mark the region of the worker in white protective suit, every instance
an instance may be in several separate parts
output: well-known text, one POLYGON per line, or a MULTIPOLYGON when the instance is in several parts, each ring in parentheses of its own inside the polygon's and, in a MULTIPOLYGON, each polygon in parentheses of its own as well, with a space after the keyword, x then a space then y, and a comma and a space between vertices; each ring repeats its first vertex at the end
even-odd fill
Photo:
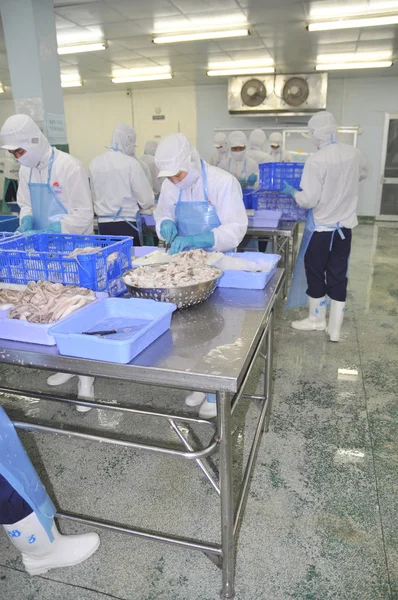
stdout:
POLYGON ((272 161, 271 157, 264 149, 266 141, 266 135, 264 131, 260 129, 256 129, 251 132, 249 139, 249 149, 247 152, 247 156, 252 159, 258 164, 268 163, 272 161))
POLYGON ((13 424, 0 406, 0 523, 4 528, 8 540, 21 553, 24 566, 29 575, 41 575, 52 569, 77 565, 92 556, 100 544, 100 537, 94 532, 78 535, 64 535, 59 532, 54 518, 56 509, 35 470, 16 432, 13 424))
MULTIPOLYGON (((6 120, 0 132, 0 147, 11 152, 20 164, 19 181, 17 200, 20 207, 20 225, 17 230, 21 233, 93 234, 93 209, 87 174, 80 162, 68 154, 52 147, 35 122, 27 115, 19 114, 10 117, 6 120)), ((79 376, 78 387, 78 397, 82 399, 94 399, 94 377, 79 376)), ((52 375, 47 381, 49 385, 60 385, 75 375, 60 374, 52 375)), ((76 408, 83 413, 86 409, 82 405, 76 408)))
POLYGON ((10 152, 20 164, 19 181, 17 200, 20 207, 20 225, 17 231, 21 233, 32 232, 40 232, 78 234, 89 234, 93 232, 93 210, 87 175, 80 162, 68 154, 52 147, 35 122, 27 115, 19 114, 8 117, 0 131, 0 147, 10 152))
MULTIPOLYGON (((156 163, 159 170, 159 176, 166 178, 162 186, 158 206, 154 214, 158 236, 170 247, 170 254, 175 254, 188 249, 199 248, 223 252, 236 248, 246 233, 248 221, 242 198, 242 191, 236 178, 216 167, 209 165, 202 159, 183 134, 178 133, 166 137, 159 143, 155 156, 156 163)), ((189 406, 200 406, 200 416, 204 418, 215 417, 217 410, 214 395, 195 392, 187 397, 186 402, 189 406)))
POLYGON ((89 168, 94 207, 98 220, 99 233, 103 235, 122 235, 134 237, 134 246, 140 246, 142 239, 139 209, 147 210, 154 206, 154 194, 152 189, 139 161, 133 156, 135 145, 135 133, 132 126, 122 124, 116 126, 112 136, 112 147, 93 159, 89 168))
POLYGON ((143 162, 147 165, 151 173, 152 187, 156 196, 160 193, 161 182, 158 177, 158 170, 156 166, 155 159, 155 154, 158 144, 155 140, 148 140, 145 145, 144 149, 144 153, 139 159, 141 163, 143 162))
POLYGON ((292 162, 293 158, 291 153, 284 151, 282 147, 283 145, 283 138, 282 134, 278 132, 274 132, 269 136, 270 150, 271 162, 292 162))
POLYGON ((215 149, 212 154, 210 159, 209 164, 215 166, 219 166, 221 161, 227 156, 228 152, 228 142, 226 134, 222 132, 217 132, 214 137, 214 147, 215 149))
POLYGON ((306 319, 292 322, 293 329, 305 331, 326 331, 331 341, 338 343, 345 310, 347 289, 347 274, 351 245, 352 229, 358 224, 357 213, 359 182, 366 178, 368 171, 367 162, 361 152, 353 146, 338 142, 336 121, 331 113, 325 111, 318 113, 309 120, 308 127, 314 143, 318 150, 306 160, 300 185, 303 191, 298 191, 285 182, 284 193, 292 196, 299 205, 309 210, 298 258, 286 307, 302 306, 309 302, 309 315, 306 319), (332 300, 328 325, 326 325, 326 295, 332 300))
POLYGON ((228 139, 229 149, 229 156, 223 159, 219 165, 220 168, 227 171, 236 177, 240 183, 242 188, 249 189, 258 189, 259 175, 258 163, 251 158, 247 156, 247 139, 245 134, 240 131, 235 131, 230 134, 228 139))

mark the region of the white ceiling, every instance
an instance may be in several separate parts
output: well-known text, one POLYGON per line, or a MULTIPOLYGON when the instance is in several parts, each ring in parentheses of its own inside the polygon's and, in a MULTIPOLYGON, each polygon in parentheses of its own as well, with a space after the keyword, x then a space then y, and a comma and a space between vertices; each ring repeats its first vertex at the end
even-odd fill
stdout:
MULTIPOLYGON (((211 84, 226 80, 226 78, 210 78, 205 74, 209 62, 215 62, 273 57, 278 73, 313 72, 317 54, 364 51, 392 50, 394 55, 398 54, 398 27, 378 27, 327 32, 310 33, 304 28, 314 10, 348 7, 348 0, 319 0, 312 2, 287 0, 54 0, 58 41, 62 45, 103 38, 109 41, 109 48, 104 51, 61 56, 61 72, 66 73, 79 72, 84 81, 84 88, 73 88, 77 91, 103 91, 127 88, 199 84, 211 84), (215 41, 191 42, 168 45, 153 45, 152 34, 158 29, 178 30, 178 26, 200 19, 240 18, 243 14, 253 30, 250 37, 215 41), (171 64, 175 77, 170 81, 132 84, 111 84, 112 71, 171 64)), ((398 74, 398 67, 394 66, 388 69, 352 71, 339 71, 331 76, 389 76, 398 74)), ((0 40, 0 80, 6 85, 10 85, 4 39, 0 40)), ((353 4, 366 8, 369 0, 352 0, 353 4)), ((374 5, 383 0, 372 0, 374 5)))

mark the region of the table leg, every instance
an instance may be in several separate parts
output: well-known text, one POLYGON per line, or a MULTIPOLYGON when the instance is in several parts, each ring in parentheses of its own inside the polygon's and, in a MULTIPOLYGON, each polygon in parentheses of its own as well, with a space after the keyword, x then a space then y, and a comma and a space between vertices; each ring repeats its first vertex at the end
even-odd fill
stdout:
POLYGON ((270 416, 271 416, 273 399, 273 349, 274 327, 274 310, 272 310, 270 314, 266 343, 266 361, 264 383, 264 395, 268 404, 267 410, 267 414, 264 425, 264 431, 267 432, 269 428, 270 416))
POLYGON ((289 253, 290 255, 289 239, 285 237, 284 254, 284 266, 285 272, 284 285, 284 289, 283 293, 285 298, 287 297, 288 286, 289 276, 289 253))
POLYGON ((217 392, 217 406, 219 422, 220 440, 220 479, 221 501, 221 512, 222 564, 222 589, 220 595, 221 600, 229 600, 235 597, 234 583, 235 581, 235 563, 234 526, 233 487, 232 462, 232 444, 231 421, 231 407, 230 394, 225 392, 217 392))
POLYGON ((278 237, 277 235, 273 235, 272 238, 272 253, 274 254, 278 254, 278 237))
POLYGON ((292 264, 291 262, 292 268, 292 273, 293 271, 295 266, 297 249, 298 237, 299 228, 299 224, 297 223, 293 231, 292 246, 292 264))

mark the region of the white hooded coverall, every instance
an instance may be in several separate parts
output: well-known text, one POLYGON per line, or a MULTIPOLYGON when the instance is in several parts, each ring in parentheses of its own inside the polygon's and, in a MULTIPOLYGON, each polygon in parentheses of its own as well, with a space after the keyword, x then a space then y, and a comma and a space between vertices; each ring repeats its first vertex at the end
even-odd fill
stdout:
MULTIPOLYGON (((204 162, 204 166, 206 170, 209 200, 214 206, 221 224, 218 228, 213 229, 215 243, 212 250, 219 251, 225 251, 230 250, 238 246, 246 233, 248 222, 247 216, 243 202, 241 188, 236 178, 216 167, 204 162)), ((201 173, 201 164, 198 152, 190 144, 184 134, 172 134, 161 141, 158 146, 155 157, 156 163, 160 172, 176 174, 180 171, 188 171, 193 168, 197 173, 197 178, 189 189, 185 189, 181 200, 185 202, 194 201, 203 201, 204 197, 201 173)), ((154 214, 158 236, 163 239, 160 234, 160 227, 163 220, 171 220, 175 222, 175 207, 180 196, 180 190, 166 177, 161 189, 158 206, 154 214)))
POLYGON ((19 173, 19 184, 17 196, 17 202, 21 208, 20 215, 21 222, 24 217, 32 214, 32 210, 28 183, 31 175, 31 183, 39 183, 46 184, 48 179, 48 168, 53 149, 54 151, 54 159, 51 170, 50 185, 67 212, 60 220, 61 232, 67 234, 89 234, 93 232, 93 209, 87 174, 81 163, 69 154, 52 147, 37 125, 28 115, 19 114, 8 117, 0 132, 1 146, 10 149, 23 148, 26 152, 19 161, 21 165, 19 173), (23 166, 28 162, 30 166, 23 166))

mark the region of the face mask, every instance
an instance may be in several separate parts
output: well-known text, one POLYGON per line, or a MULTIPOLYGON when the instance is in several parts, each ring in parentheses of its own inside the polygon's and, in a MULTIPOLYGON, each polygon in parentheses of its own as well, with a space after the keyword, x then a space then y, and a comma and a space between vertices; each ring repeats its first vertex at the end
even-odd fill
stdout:
POLYGON ((188 173, 184 179, 174 184, 178 189, 184 190, 189 188, 198 180, 199 176, 199 172, 195 169, 189 169, 188 173))
POLYGON ((239 162, 243 161, 245 157, 246 151, 247 150, 243 150, 241 151, 231 151, 231 157, 234 161, 239 162))
POLYGON ((25 154, 21 156, 22 157, 15 159, 22 165, 30 168, 34 168, 39 164, 40 160, 40 157, 38 156, 38 152, 33 151, 35 150, 32 150, 25 152, 25 154))

